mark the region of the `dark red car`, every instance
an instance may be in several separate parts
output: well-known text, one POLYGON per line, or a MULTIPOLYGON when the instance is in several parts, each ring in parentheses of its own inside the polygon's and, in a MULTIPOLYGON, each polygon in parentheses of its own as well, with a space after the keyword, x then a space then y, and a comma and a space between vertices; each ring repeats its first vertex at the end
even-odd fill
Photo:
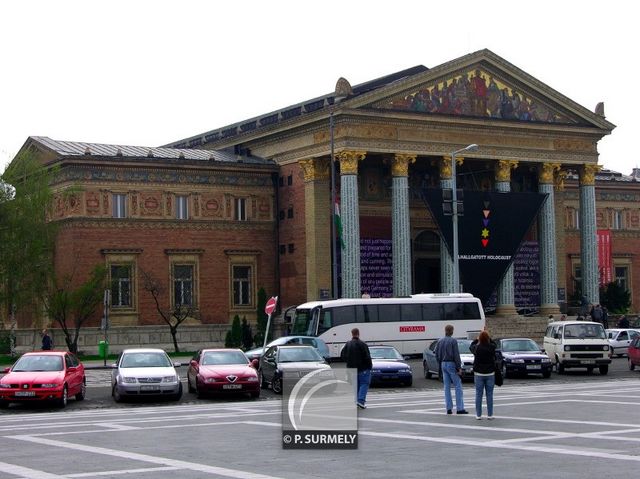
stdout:
POLYGON ((631 343, 628 348, 628 364, 630 370, 634 370, 636 366, 640 367, 640 336, 636 336, 636 337, 631 343))
POLYGON ((188 391, 194 393, 201 397, 208 394, 219 393, 249 393, 254 399, 260 396, 260 388, 257 371, 254 365, 240 349, 205 349, 197 352, 190 362, 187 374, 188 391))
POLYGON ((53 401, 60 407, 65 407, 69 397, 75 396, 76 400, 84 400, 86 392, 86 380, 84 367, 73 354, 63 351, 42 351, 26 353, 21 356, 11 368, 5 368, 5 374, 0 380, 0 408, 7 408, 10 403, 44 401, 53 401))

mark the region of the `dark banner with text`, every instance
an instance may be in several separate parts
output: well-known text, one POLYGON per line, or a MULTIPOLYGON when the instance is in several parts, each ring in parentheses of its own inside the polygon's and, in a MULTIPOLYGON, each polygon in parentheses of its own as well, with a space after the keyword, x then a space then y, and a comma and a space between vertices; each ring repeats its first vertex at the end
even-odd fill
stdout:
MULTIPOLYGON (((539 193, 527 193, 472 191, 464 190, 463 214, 458 216, 458 241, 460 277, 463 291, 474 294, 485 303, 489 298, 510 265, 524 237, 535 218, 547 195, 539 193)), ((450 254, 453 248, 452 216, 444 214, 442 189, 425 189, 423 193, 425 201, 439 227, 450 254)))

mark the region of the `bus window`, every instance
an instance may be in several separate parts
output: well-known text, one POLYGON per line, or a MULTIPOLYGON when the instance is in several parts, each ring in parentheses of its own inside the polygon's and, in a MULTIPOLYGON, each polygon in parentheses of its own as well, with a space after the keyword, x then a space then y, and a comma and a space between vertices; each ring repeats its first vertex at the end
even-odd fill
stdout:
POLYGON ((481 317, 478 305, 479 304, 474 302, 472 303, 463 303, 463 311, 464 319, 477 319, 481 317))
POLYGON ((400 304, 401 316, 401 321, 422 321, 422 309, 420 304, 400 304))
POLYGON ((442 319, 442 304, 431 304, 427 303, 422 305, 422 317, 424 321, 434 320, 438 321, 442 319))
POLYGON ((365 322, 378 322, 379 319, 378 314, 378 306, 376 305, 363 305, 364 310, 365 314, 365 322))
POLYGON ((463 303, 443 303, 444 313, 444 319, 448 321, 464 319, 463 303))
POLYGON ((356 320, 354 308, 353 306, 340 306, 342 307, 332 308, 333 316, 333 320, 332 324, 334 327, 336 326, 353 323, 356 320))
POLYGON ((308 309, 298 309, 296 312, 291 333, 293 335, 312 335, 312 331, 310 329, 312 325, 311 316, 312 312, 308 309))
POLYGON ((356 305, 354 306, 355 310, 355 322, 360 323, 366 322, 365 310, 363 305, 356 305))
POLYGON ((401 317, 400 312, 400 305, 396 304, 378 304, 379 321, 399 321, 401 317))

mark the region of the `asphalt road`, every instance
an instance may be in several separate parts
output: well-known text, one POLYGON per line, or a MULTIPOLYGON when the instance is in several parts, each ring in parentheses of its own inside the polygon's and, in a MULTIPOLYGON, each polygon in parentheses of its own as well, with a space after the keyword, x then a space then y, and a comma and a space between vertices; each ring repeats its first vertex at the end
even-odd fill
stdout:
MULTIPOLYGON (((86 399, 80 403, 71 399, 67 407, 69 410, 119 407, 123 408, 138 407, 152 405, 176 405, 175 401, 164 400, 160 401, 149 398, 144 398, 140 400, 130 400, 116 404, 111 397, 110 377, 111 369, 87 369, 86 375, 88 389, 86 399)), ((530 376, 526 378, 512 378, 504 380, 506 384, 523 385, 540 385, 544 384, 598 382, 610 379, 633 378, 640 378, 640 370, 629 371, 626 357, 613 359, 608 375, 602 377, 597 371, 589 375, 585 370, 569 370, 566 374, 558 375, 554 371, 549 379, 544 379, 540 376, 530 376)), ((423 373, 422 360, 416 359, 409 361, 413 371, 414 380, 412 388, 394 387, 374 387, 372 391, 388 392, 395 391, 401 392, 415 390, 442 390, 442 383, 434 379, 425 379, 423 373)), ((178 368, 183 384, 184 393, 178 404, 232 404, 247 400, 247 395, 215 397, 199 399, 193 394, 187 392, 186 381, 186 366, 178 368)), ((9 409, 2 412, 4 414, 27 412, 45 412, 58 410, 50 405, 13 404, 9 409)), ((260 400, 280 399, 279 397, 269 390, 262 390, 260 400)), ((469 390, 467 394, 472 395, 473 381, 464 381, 464 387, 469 390)), ((333 363, 332 367, 344 367, 344 363, 333 363)), ((88 367, 96 367, 99 363, 88 364, 88 367)))
MULTIPOLYGON (((495 391, 495 420, 476 420, 474 416, 444 415, 441 390, 434 380, 422 389, 373 389, 368 398, 368 409, 358 411, 358 450, 283 450, 281 426, 282 402, 278 400, 191 401, 187 404, 133 405, 93 409, 77 408, 73 401, 65 411, 33 413, 30 409, 3 416, 0 422, 0 479, 121 478, 153 479, 240 478, 246 479, 309 478, 394 478, 453 477, 538 479, 542 478, 635 477, 640 463, 640 371, 634 375, 622 374, 582 376, 574 374, 558 378, 509 381, 495 391)), ((466 388, 466 409, 472 409, 474 399, 466 388)))

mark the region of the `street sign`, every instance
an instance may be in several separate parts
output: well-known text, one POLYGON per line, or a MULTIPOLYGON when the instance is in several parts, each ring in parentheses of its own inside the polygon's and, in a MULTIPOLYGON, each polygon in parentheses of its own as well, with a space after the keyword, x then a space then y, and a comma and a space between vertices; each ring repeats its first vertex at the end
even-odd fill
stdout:
POLYGON ((277 297, 271 297, 267 302, 265 306, 265 314, 271 316, 274 311, 275 311, 277 303, 277 297))

